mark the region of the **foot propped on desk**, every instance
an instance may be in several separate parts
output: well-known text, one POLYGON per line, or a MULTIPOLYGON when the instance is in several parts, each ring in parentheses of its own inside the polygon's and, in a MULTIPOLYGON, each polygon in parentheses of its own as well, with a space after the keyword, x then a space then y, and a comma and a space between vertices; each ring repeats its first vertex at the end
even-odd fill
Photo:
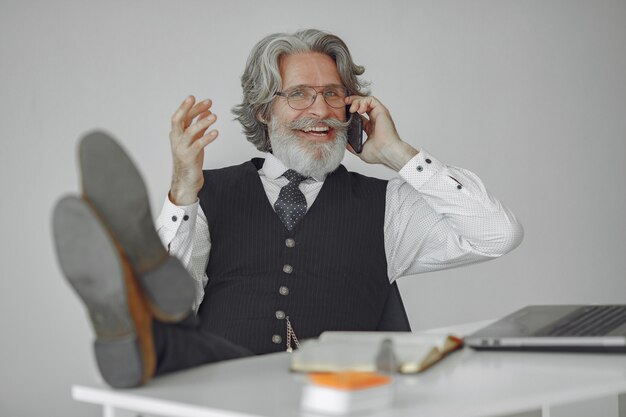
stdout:
POLYGON ((122 388, 137 386, 149 380, 154 373, 156 361, 152 336, 152 318, 147 308, 145 300, 130 266, 112 240, 94 212, 86 202, 74 196, 67 196, 60 200, 54 209, 53 218, 53 232, 57 254, 61 268, 67 279, 87 308, 91 322, 96 334, 94 345, 95 354, 100 372, 107 383, 113 387, 122 388))

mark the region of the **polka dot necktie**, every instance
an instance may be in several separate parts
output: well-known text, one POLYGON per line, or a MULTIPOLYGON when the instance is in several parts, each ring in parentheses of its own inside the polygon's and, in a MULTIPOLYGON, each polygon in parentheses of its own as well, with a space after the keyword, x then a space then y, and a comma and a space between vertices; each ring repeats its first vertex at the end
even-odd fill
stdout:
POLYGON ((281 188, 278 198, 274 206, 275 211, 287 229, 291 231, 299 221, 303 218, 306 213, 307 205, 305 197, 299 187, 300 183, 307 178, 293 170, 289 169, 283 175, 290 182, 281 188))

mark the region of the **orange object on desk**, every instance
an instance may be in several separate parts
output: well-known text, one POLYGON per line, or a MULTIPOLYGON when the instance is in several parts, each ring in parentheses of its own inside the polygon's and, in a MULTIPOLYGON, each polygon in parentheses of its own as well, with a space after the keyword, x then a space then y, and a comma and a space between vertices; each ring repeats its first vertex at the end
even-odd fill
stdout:
POLYGON ((345 371, 343 372, 321 373, 310 373, 309 378, 315 385, 342 390, 349 391, 371 388, 391 383, 391 378, 374 372, 367 372, 345 371))

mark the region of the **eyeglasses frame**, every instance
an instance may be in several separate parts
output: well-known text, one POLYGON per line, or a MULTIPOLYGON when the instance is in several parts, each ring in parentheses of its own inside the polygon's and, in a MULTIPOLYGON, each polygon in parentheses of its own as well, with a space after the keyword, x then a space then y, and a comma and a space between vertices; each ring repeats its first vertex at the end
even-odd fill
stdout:
MULTIPOLYGON (((334 84, 329 85, 321 86, 300 85, 296 86, 290 88, 285 91, 277 91, 274 96, 279 96, 287 99, 287 103, 289 107, 295 110, 304 110, 312 106, 316 102, 317 97, 320 93, 318 89, 334 88, 339 87, 345 90, 346 96, 347 97, 351 95, 351 91, 342 85, 334 84), (314 90, 316 94, 313 97, 310 103, 306 107, 299 109, 295 108, 290 104, 288 94, 289 92, 299 88, 310 88, 314 90)), ((323 92, 321 93, 325 103, 332 108, 337 109, 341 108, 346 105, 343 103, 338 107, 331 105, 326 99, 323 92)))

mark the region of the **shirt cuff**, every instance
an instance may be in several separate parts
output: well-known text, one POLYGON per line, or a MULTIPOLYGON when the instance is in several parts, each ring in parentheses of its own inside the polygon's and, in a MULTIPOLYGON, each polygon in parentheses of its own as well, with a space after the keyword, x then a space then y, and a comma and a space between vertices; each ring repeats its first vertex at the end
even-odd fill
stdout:
POLYGON ((177 206, 170 201, 167 195, 160 214, 156 221, 156 227, 164 245, 169 247, 169 243, 173 240, 176 235, 189 232, 191 225, 195 224, 195 220, 197 215, 199 204, 199 200, 190 205, 182 206, 177 206))
POLYGON ((445 166, 442 162, 438 160, 424 150, 420 150, 419 153, 406 163, 404 167, 399 171, 399 175, 408 183, 418 190, 436 174, 442 170, 445 166))

